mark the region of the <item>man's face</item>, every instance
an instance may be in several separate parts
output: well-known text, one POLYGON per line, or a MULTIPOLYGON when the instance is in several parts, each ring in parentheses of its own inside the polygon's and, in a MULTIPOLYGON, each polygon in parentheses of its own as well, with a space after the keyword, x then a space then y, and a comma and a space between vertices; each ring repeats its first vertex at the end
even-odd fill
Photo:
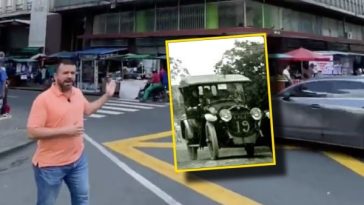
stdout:
POLYGON ((61 88, 62 92, 63 92, 67 91, 71 89, 75 80, 76 68, 76 66, 74 65, 70 65, 60 64, 59 68, 56 74, 55 75, 55 80, 58 86, 61 88))

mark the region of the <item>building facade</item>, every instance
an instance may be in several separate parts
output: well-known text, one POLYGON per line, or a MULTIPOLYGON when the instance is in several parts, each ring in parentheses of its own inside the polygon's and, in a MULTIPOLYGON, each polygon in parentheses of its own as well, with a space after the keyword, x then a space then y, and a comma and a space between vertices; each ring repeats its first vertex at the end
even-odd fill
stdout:
MULTIPOLYGON (((209 36, 258 32, 268 32, 269 53, 283 52, 301 46, 314 50, 329 50, 364 53, 364 2, 360 0, 220 0, 48 0, 49 8, 49 14, 57 14, 62 18, 51 24, 47 23, 52 29, 47 29, 47 36, 55 36, 56 42, 60 39, 61 43, 58 49, 45 49, 47 54, 60 50, 79 50, 89 47, 106 47, 115 46, 128 48, 132 52, 158 54, 165 54, 164 41, 171 38, 179 38, 201 36, 209 36), (54 29, 58 24, 61 29, 54 29)), ((2 50, 16 47, 29 46, 29 27, 31 15, 31 0, 0 0, 0 37, 2 50), (19 27, 20 23, 24 27, 19 27)))

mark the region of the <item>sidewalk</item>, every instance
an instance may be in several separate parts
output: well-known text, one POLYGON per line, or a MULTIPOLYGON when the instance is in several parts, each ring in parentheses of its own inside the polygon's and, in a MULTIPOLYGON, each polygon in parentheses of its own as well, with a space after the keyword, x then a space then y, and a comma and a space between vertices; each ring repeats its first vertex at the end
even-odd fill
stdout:
POLYGON ((27 136, 26 128, 24 127, 23 123, 16 120, 16 118, 12 118, 11 116, 7 117, 0 117, 0 156, 10 152, 21 148, 30 144, 34 142, 34 141, 29 139, 27 136))

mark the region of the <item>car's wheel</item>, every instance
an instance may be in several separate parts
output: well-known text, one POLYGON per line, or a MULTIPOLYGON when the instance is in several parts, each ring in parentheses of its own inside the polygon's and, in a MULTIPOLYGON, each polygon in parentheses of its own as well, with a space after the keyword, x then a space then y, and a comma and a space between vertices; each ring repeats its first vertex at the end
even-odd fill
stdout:
POLYGON ((197 148, 198 147, 192 147, 187 145, 189 157, 190 157, 190 160, 196 160, 198 155, 197 148))
POLYGON ((250 158, 254 157, 255 149, 254 144, 250 143, 248 144, 246 144, 245 147, 246 152, 248 157, 250 158))
POLYGON ((210 158, 213 160, 215 160, 219 158, 219 149, 217 137, 215 128, 213 124, 209 122, 207 122, 205 127, 206 135, 207 144, 209 148, 210 154, 210 158))

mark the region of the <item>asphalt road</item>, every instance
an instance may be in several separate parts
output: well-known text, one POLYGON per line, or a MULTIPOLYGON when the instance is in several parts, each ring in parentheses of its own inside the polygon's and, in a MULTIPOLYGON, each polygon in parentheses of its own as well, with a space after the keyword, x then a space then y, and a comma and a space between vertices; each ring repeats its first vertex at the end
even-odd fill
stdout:
MULTIPOLYGON (((171 127, 169 106, 161 106, 148 109, 134 108, 138 111, 127 111, 119 109, 104 109, 104 112, 90 118, 86 118, 86 150, 89 159, 90 173, 91 199, 92 204, 164 204, 168 203, 195 204, 255 204, 259 203, 276 205, 293 204, 337 204, 358 205, 364 202, 364 152, 326 147, 308 144, 296 143, 292 146, 284 142, 277 145, 276 150, 277 166, 246 168, 185 173, 176 173, 173 164, 173 154, 170 131, 171 127)), ((18 151, 0 157, 0 205, 13 205, 34 204, 35 198, 35 187, 30 160, 35 148, 35 143, 18 151)), ((37 93, 29 91, 12 91, 9 99, 16 118, 25 123, 31 103, 37 93)), ((70 204, 68 190, 64 186, 57 202, 58 205, 65 205, 70 204)), ((131 102, 127 103, 122 102, 126 105, 152 107, 131 102)), ((122 106, 108 105, 115 108, 123 108, 122 106)))

